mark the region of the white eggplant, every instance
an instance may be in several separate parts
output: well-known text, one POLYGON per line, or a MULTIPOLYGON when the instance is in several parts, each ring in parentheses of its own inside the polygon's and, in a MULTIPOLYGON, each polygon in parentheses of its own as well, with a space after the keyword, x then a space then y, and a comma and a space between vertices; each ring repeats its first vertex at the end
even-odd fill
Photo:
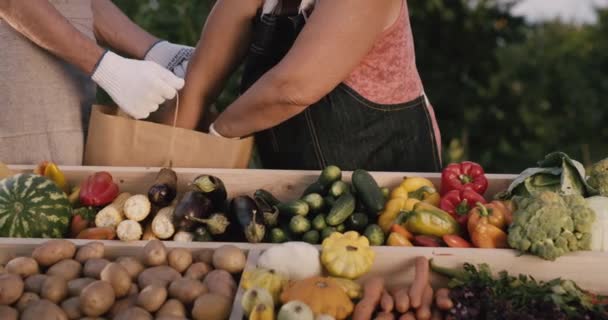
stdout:
POLYGON ((126 202, 131 196, 131 194, 125 192, 118 195, 114 201, 99 211, 95 217, 95 225, 98 227, 109 227, 116 228, 119 223, 125 219, 123 208, 126 202))
POLYGON ((124 205, 124 212, 125 216, 129 219, 137 222, 142 221, 150 214, 151 208, 151 203, 146 195, 138 194, 139 195, 134 195, 127 199, 124 205))
POLYGON ((175 232, 175 228, 173 224, 173 217, 174 207, 166 207, 158 211, 151 224, 152 232, 160 239, 168 239, 172 237, 175 232))
POLYGON ((124 220, 118 225, 116 233, 119 239, 123 241, 131 241, 140 240, 142 236, 143 231, 141 226, 138 222, 131 220, 124 220))
POLYGON ((608 197, 599 196, 595 196, 586 199, 587 204, 591 209, 595 211, 596 215, 596 220, 592 226, 591 235, 591 250, 594 251, 608 252, 608 197))

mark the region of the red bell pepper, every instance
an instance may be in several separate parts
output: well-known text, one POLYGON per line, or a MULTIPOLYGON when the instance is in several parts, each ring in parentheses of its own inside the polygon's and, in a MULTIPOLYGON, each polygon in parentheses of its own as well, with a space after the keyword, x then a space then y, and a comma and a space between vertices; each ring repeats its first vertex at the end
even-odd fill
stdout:
POLYGON ((466 162, 449 164, 442 172, 441 183, 441 194, 443 195, 452 190, 463 190, 468 188, 472 189, 479 194, 483 195, 488 187, 488 182, 483 169, 479 164, 468 161, 464 161, 466 162))
POLYGON ((79 198, 82 205, 89 206, 102 206, 111 203, 117 196, 119 192, 118 185, 113 180, 112 176, 107 172, 98 172, 93 175, 88 177, 85 181, 82 182, 79 198))
POLYGON ((471 189, 465 189, 463 190, 453 190, 446 193, 440 200, 440 208, 448 213, 458 221, 461 226, 466 227, 468 218, 468 214, 471 209, 476 206, 476 203, 481 203, 485 205, 486 201, 483 196, 471 189))

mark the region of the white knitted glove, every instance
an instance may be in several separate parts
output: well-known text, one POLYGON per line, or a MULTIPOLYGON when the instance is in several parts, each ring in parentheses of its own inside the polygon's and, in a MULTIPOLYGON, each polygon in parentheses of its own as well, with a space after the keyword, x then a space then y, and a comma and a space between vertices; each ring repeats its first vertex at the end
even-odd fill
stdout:
POLYGON ((160 104, 175 97, 177 93, 184 85, 184 80, 177 77, 167 70, 153 62, 128 59, 119 56, 108 50, 102 57, 92 76, 93 81, 106 91, 122 110, 136 119, 148 118, 149 114, 157 110, 160 104))
POLYGON ((155 62, 172 72, 177 76, 183 79, 186 74, 188 63, 195 49, 192 47, 174 44, 164 40, 156 43, 149 49, 144 58, 146 60, 155 62))

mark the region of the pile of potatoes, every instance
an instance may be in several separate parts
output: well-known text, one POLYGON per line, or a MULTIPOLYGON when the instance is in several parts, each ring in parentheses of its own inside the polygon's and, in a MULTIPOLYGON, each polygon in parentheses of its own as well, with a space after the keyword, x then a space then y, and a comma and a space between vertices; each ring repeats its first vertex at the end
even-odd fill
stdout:
POLYGON ((174 320, 181 319, 219 320, 228 319, 237 287, 234 277, 243 271, 246 260, 244 253, 230 244, 217 249, 202 249, 193 253, 186 249, 177 248, 169 250, 158 240, 149 241, 139 256, 124 256, 111 261, 105 258, 103 242, 91 242, 77 249, 72 242, 65 240, 51 240, 36 248, 30 257, 18 257, 11 260, 4 266, 0 266, 0 319, 7 320, 20 319, 24 320, 105 319, 127 320, 156 319, 174 320))

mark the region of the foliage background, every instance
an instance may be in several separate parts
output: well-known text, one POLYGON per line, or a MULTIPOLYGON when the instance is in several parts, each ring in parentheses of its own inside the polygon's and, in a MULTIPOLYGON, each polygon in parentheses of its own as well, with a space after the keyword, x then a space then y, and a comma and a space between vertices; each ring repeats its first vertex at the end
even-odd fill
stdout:
MULTIPOLYGON (((608 156, 608 15, 608 10, 598 9, 598 23, 590 25, 577 25, 557 20, 532 25, 510 14, 510 9, 518 0, 427 0, 409 2, 417 55, 417 63, 427 94, 435 107, 444 143, 444 162, 468 159, 479 162, 490 172, 516 173, 532 165, 552 150, 562 150, 587 164, 608 156)), ((117 5, 138 24, 155 35, 176 43, 195 45, 206 17, 213 5, 214 0, 148 0, 144 1, 114 0, 117 5)), ((237 96, 238 73, 232 77, 216 105, 220 110, 237 96)))

